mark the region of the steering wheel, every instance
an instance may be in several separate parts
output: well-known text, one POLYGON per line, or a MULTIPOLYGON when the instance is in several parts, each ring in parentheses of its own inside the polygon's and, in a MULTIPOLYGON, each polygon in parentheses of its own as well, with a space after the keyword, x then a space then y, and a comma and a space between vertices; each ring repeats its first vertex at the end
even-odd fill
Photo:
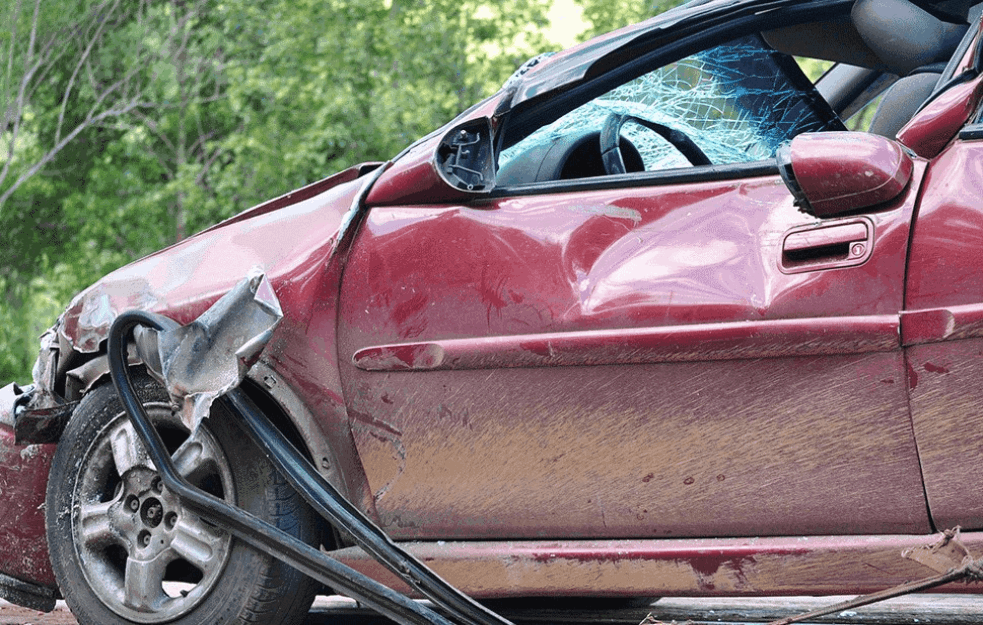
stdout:
POLYGON ((600 149, 605 171, 608 175, 622 174, 627 173, 619 145, 621 129, 626 122, 633 122, 654 131, 667 141, 675 148, 694 166, 703 166, 712 164, 704 152, 686 134, 659 123, 649 121, 632 115, 612 113, 605 120, 600 135, 600 149))

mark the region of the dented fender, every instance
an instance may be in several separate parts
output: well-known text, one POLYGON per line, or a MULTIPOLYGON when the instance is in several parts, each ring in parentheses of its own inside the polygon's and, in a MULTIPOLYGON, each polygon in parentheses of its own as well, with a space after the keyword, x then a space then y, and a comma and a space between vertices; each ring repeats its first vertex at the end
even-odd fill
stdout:
MULTIPOLYGON (((13 398, 7 403, 0 424, 0 497, 18 506, 6 506, 0 525, 6 543, 0 550, 0 574, 43 587, 56 587, 48 558, 43 509, 49 470, 56 445, 36 440, 56 441, 79 399, 91 388, 109 378, 105 344, 112 321, 121 311, 135 309, 157 313, 184 325, 194 320, 256 266, 265 273, 283 309, 283 323, 291 330, 275 334, 258 362, 249 370, 252 391, 264 394, 278 406, 301 435, 318 471, 352 501, 374 516, 363 471, 354 446, 338 378, 334 331, 339 284, 352 235, 358 224, 366 193, 385 168, 368 162, 246 211, 199 234, 117 270, 78 294, 53 327, 41 337, 39 357, 33 371, 33 387, 17 393, 19 409, 15 419, 13 398)), ((133 365, 142 362, 135 349, 128 359, 133 365)))
MULTIPOLYGON (((28 407, 30 411, 49 409, 79 398, 93 386, 108 378, 104 344, 112 321, 123 310, 144 310, 162 315, 183 326, 193 321, 253 269, 266 274, 272 294, 282 305, 282 325, 290 330, 274 334, 259 363, 262 373, 251 376, 259 389, 273 397, 306 440, 321 472, 355 502, 369 503, 364 478, 353 444, 338 376, 334 331, 338 292, 349 245, 360 218, 366 194, 386 167, 367 163, 247 211, 179 243, 115 271, 76 296, 53 328, 44 335, 34 374, 35 388, 28 407)), ((143 361, 134 350, 129 359, 134 365, 143 361)))

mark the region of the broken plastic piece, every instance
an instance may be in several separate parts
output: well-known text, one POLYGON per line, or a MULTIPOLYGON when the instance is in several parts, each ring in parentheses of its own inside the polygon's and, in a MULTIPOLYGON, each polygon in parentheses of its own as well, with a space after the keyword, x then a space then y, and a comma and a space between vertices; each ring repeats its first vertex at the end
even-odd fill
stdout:
POLYGON ((54 609, 56 602, 56 590, 14 578, 0 573, 0 597, 13 603, 43 612, 50 612, 54 609))
POLYGON ((18 410, 14 416, 14 425, 15 441, 17 445, 56 443, 60 438, 63 431, 75 409, 80 402, 73 401, 46 408, 34 409, 29 408, 18 410))
POLYGON ((15 416, 19 405, 26 395, 25 391, 21 387, 15 383, 11 383, 0 389, 0 424, 5 424, 12 428, 15 423, 15 416))

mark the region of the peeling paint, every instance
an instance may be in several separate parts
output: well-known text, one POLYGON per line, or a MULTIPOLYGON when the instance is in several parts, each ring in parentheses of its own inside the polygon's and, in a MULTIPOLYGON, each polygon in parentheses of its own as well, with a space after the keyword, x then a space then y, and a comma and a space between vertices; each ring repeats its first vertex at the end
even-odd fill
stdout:
POLYGON ((376 504, 388 493, 405 471, 407 463, 407 451, 401 439, 402 433, 399 429, 381 420, 364 413, 349 409, 349 415, 352 420, 353 432, 364 432, 374 439, 389 446, 392 459, 396 461, 395 470, 389 480, 376 489, 373 494, 373 500, 376 504))
MULTIPOLYGON (((904 549, 931 544, 937 535, 918 536, 813 537, 806 545, 799 537, 711 539, 598 540, 547 541, 543 540, 467 542, 438 541, 406 543, 407 549, 430 564, 435 571, 457 587, 476 597, 500 596, 519 586, 534 595, 684 596, 765 596, 799 594, 854 594, 871 592, 924 576, 923 566, 899 556, 904 549)), ((332 552, 335 558, 386 583, 394 580, 399 588, 407 590, 360 549, 352 548, 332 552)), ((944 592, 979 593, 981 584, 949 584, 944 592)), ((978 549, 983 535, 963 534, 964 541, 978 549)))
POLYGON ((642 220, 641 212, 635 209, 608 204, 573 204, 563 207, 572 212, 589 216, 596 215, 625 220, 632 222, 633 226, 637 226, 642 220))
POLYGON ((718 584, 724 585, 728 588, 740 588, 748 585, 748 575, 744 569, 755 566, 757 560, 752 556, 735 556, 728 554, 701 554, 680 562, 691 565, 697 579, 697 583, 701 591, 713 591, 718 584))
POLYGON ((688 325, 684 327, 636 327, 619 330, 483 337, 367 347, 356 352, 352 360, 359 369, 370 371, 393 371, 544 366, 566 366, 749 359, 782 356, 849 354, 895 350, 898 346, 894 336, 898 323, 897 316, 883 316, 801 319, 688 325))
POLYGON ((353 356, 354 363, 360 368, 371 371, 402 370, 424 370, 437 368, 443 363, 444 357, 443 349, 439 345, 431 343, 400 346, 396 345, 365 349, 360 351, 353 356))
POLYGON ((906 362, 906 366, 908 387, 909 391, 915 391, 918 386, 918 375, 916 371, 910 362, 906 362))

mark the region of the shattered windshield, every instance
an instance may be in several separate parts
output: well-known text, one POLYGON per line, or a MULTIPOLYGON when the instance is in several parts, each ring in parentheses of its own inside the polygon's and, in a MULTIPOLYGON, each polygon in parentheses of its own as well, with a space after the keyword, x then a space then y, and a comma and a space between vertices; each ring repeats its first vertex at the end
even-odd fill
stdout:
MULTIPOLYGON (((499 162, 500 168, 538 146, 548 145, 572 134, 582 135, 599 132, 606 118, 613 114, 632 115, 683 133, 695 142, 713 164, 741 163, 771 158, 780 144, 803 132, 843 130, 843 125, 790 58, 769 48, 758 36, 748 36, 701 52, 636 78, 583 105, 541 128, 501 153, 499 162)), ((656 133, 637 124, 627 123, 621 133, 640 153, 646 171, 691 166, 678 150, 656 133)))

